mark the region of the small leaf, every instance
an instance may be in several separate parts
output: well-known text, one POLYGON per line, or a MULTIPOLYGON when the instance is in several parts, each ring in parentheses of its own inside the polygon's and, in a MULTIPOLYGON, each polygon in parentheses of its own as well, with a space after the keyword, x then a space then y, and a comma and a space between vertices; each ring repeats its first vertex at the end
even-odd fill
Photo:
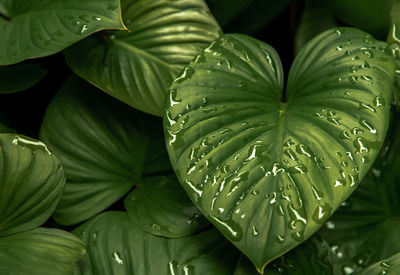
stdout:
POLYGON ((39 226, 47 220, 53 212, 59 200, 64 188, 65 178, 60 162, 49 150, 42 142, 23 136, 12 134, 0 134, 0 237, 7 235, 32 229, 39 226))
POLYGON ((387 259, 383 260, 372 265, 364 269, 357 273, 355 274, 358 275, 395 275, 400 274, 400 253, 398 253, 387 259))
POLYGON ((66 58, 73 71, 85 79, 111 95, 137 109, 155 115, 161 116, 164 106, 165 94, 173 79, 186 64, 191 60, 210 42, 219 36, 220 28, 203 0, 178 0, 174 1, 154 0, 122 0, 122 7, 124 20, 131 32, 113 31, 97 35, 84 40, 66 52, 66 58))
POLYGON ((367 266, 390 257, 396 253, 400 253, 400 237, 398 233, 400 230, 400 202, 399 204, 400 190, 399 180, 400 174, 399 168, 400 162, 400 128, 398 124, 400 116, 398 113, 393 117, 393 129, 389 132, 386 146, 382 150, 381 154, 358 188, 330 219, 320 233, 328 242, 331 246, 334 253, 333 262, 338 273, 345 270, 355 272, 361 270, 367 266))
POLYGON ((46 113, 40 133, 41 137, 57 155, 63 165, 67 178, 67 183, 65 191, 55 212, 54 217, 59 224, 69 225, 79 223, 99 213, 122 197, 137 183, 141 181, 143 177, 171 170, 163 138, 161 120, 141 113, 119 102, 87 83, 77 78, 71 78, 54 98, 50 104, 46 113))
POLYGON ((30 64, 20 64, 12 66, 0 67, 0 94, 7 94, 21 91, 30 88, 36 84, 46 75, 47 71, 39 66, 41 65, 37 63, 30 64))
POLYGON ((128 274, 199 274, 221 274, 232 275, 234 268, 233 263, 237 261, 238 253, 216 230, 209 230, 189 237, 177 239, 168 239, 151 235, 143 231, 129 220, 128 216, 122 212, 106 212, 94 218, 76 229, 74 233, 81 237, 88 247, 88 254, 80 262, 82 274, 117 274, 121 275, 128 274))
POLYGON ((29 274, 35 275, 52 274, 56 275, 71 274, 77 269, 77 262, 85 253, 85 245, 77 237, 70 233, 55 229, 42 228, 38 228, 33 230, 3 237, 0 237, 0 274, 24 275, 29 274))
MULTIPOLYGON (((328 275, 333 274, 331 259, 331 253, 329 245, 317 235, 315 235, 297 247, 277 259, 267 266, 264 271, 264 275, 295 275, 328 275)), ((234 275, 256 275, 258 273, 254 266, 243 254, 239 261, 236 269, 234 275)))
POLYGON ((393 82, 394 68, 393 60, 385 52, 386 44, 375 40, 364 32, 350 28, 331 29, 319 35, 304 46, 294 61, 289 74, 286 91, 283 92, 283 76, 282 67, 277 53, 267 44, 243 35, 226 35, 213 42, 203 52, 199 62, 192 62, 174 82, 169 92, 164 121, 167 146, 172 164, 182 185, 200 211, 262 271, 265 265, 285 252, 295 247, 314 233, 355 189, 374 161, 385 137, 389 120, 389 104, 393 82))
POLYGON ((306 0, 305 5, 305 9, 300 19, 299 25, 296 32, 295 41, 295 52, 298 53, 301 49, 307 42, 318 34, 331 28, 337 27, 337 23, 335 21, 333 17, 333 11, 331 6, 331 0, 306 0))
POLYGON ((177 238, 187 236, 197 232, 205 228, 209 223, 192 203, 189 198, 180 185, 175 176, 160 176, 145 179, 142 184, 138 185, 124 200, 124 204, 128 214, 132 221, 138 225, 141 229, 152 234, 172 238, 177 238))
POLYGON ((0 21, 0 36, 2 39, 0 45, 0 65, 7 65, 17 63, 26 59, 42 57, 56 53, 93 33, 103 29, 123 29, 124 26, 121 20, 120 13, 119 0, 87 0, 83 1, 75 0, 54 0, 50 1, 36 0, 14 0, 10 1, 2 0, 0 3, 0 19, 2 15, 5 19, 0 21))

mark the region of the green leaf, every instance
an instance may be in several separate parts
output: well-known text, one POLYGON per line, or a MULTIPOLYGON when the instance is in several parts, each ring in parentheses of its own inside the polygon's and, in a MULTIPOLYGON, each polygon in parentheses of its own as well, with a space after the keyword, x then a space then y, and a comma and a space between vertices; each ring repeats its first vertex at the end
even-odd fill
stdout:
POLYGON ((396 67, 396 73, 394 87, 393 91, 394 99, 394 103, 399 111, 400 107, 400 74, 399 76, 400 70, 400 29, 399 31, 400 25, 400 0, 394 0, 392 8, 390 15, 391 21, 390 25, 390 29, 387 37, 387 41, 392 52, 392 54, 396 61, 397 66, 396 67))
POLYGON ((161 116, 164 106, 165 94, 173 79, 185 65, 210 42, 219 36, 220 28, 203 0, 179 0, 175 1, 153 0, 122 0, 122 7, 124 20, 131 32, 114 31, 103 33, 84 40, 66 52, 66 58, 73 71, 85 79, 111 95, 137 109, 155 115, 161 116))
POLYGON ((145 179, 143 183, 139 185, 125 198, 124 203, 125 207, 130 218, 135 223, 143 230, 152 234, 172 238, 177 238, 187 236, 197 232, 205 228, 209 223, 201 214, 197 208, 192 203, 180 185, 175 176, 163 176, 161 177, 154 177, 145 179))
POLYGON ((305 9, 300 19, 299 25, 296 32, 295 41, 295 52, 298 53, 305 44, 311 39, 318 34, 329 29, 338 26, 333 17, 333 13, 331 5, 331 0, 307 0, 305 4, 305 9))
POLYGON ((390 101, 394 70, 393 60, 384 52, 386 44, 375 40, 362 31, 349 28, 326 30, 307 44, 295 59, 289 75, 286 92, 283 94, 283 76, 282 67, 277 53, 267 44, 243 35, 226 35, 212 43, 174 82, 169 93, 164 120, 167 146, 172 164, 182 185, 201 212, 262 271, 266 264, 297 245, 313 234, 351 193, 369 169, 379 150, 386 134, 389 117, 389 105, 385 103, 390 101))
POLYGON ((0 0, 0 17, 2 16, 8 20, 0 20, 0 36, 2 39, 0 45, 0 65, 7 65, 17 63, 26 59, 42 57, 56 53, 93 33, 103 29, 123 29, 124 26, 121 20, 119 0, 87 0, 83 1, 77 0, 0 0))
POLYGON ((356 274, 359 275, 374 275, 378 274, 387 275, 393 275, 400 274, 400 253, 398 253, 387 259, 374 264, 361 271, 356 274))
POLYGON ((47 71, 41 67, 39 63, 34 63, 30 64, 19 64, 14 66, 0 67, 0 94, 7 94, 16 92, 24 90, 30 88, 36 84, 46 75, 47 71))
POLYGON ((384 39, 389 28, 390 10, 393 0, 354 0, 350 1, 346 0, 333 0, 333 8, 336 17, 345 23, 353 27, 359 28, 376 36, 380 39, 384 39))
POLYGON ((396 253, 400 253, 400 237, 398 233, 400 230, 400 201, 399 203, 400 189, 399 181, 400 173, 399 169, 400 161, 400 127, 397 122, 400 117, 398 113, 393 119, 393 129, 389 132, 387 146, 384 147, 381 154, 370 171, 366 176, 352 196, 345 202, 326 224, 325 228, 319 232, 326 239, 331 246, 335 256, 334 262, 337 272, 344 271, 358 271, 371 264, 389 257, 396 253))
POLYGON ((106 212, 94 218, 78 228, 74 232, 81 237, 88 247, 88 255, 83 258, 80 263, 82 274, 168 274, 182 275, 187 274, 232 274, 234 269, 233 263, 237 260, 238 252, 215 230, 209 230, 189 237, 177 239, 167 239, 146 233, 130 221, 127 215, 122 212, 106 212))
POLYGON ((85 253, 85 247, 84 243, 71 233, 55 229, 39 228, 33 230, 15 234, 10 236, 0 237, 0 274, 24 275, 29 274, 35 275, 50 274, 58 274, 62 275, 67 274, 73 274, 73 271, 77 269, 77 262, 85 253))
MULTIPOLYGON (((332 274, 331 254, 329 245, 317 235, 315 235, 299 246, 280 257, 267 266, 264 272, 264 275, 295 275, 325 275, 332 274)), ((242 255, 239 261, 236 269, 234 275, 256 275, 258 273, 250 261, 242 255)))
POLYGON ((53 212, 58 202, 64 188, 65 178, 60 162, 47 148, 42 142, 22 136, 13 134, 0 134, 0 236, 3 236, 32 229, 40 225, 46 221, 53 212))
POLYGON ((141 182, 142 177, 171 170, 163 138, 161 120, 141 113, 115 100, 84 81, 77 78, 70 78, 50 104, 44 118, 40 133, 40 136, 59 157, 64 168, 67 178, 66 188, 54 215, 55 220, 61 224, 68 225, 81 222, 99 213, 125 195, 136 183, 141 182))

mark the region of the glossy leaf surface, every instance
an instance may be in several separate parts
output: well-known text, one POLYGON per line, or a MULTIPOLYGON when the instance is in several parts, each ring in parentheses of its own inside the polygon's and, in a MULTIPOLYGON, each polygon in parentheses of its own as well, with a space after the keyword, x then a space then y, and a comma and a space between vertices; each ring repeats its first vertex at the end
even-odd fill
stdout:
POLYGON ((127 215, 122 212, 106 212, 94 218, 76 229, 75 233, 87 244, 88 254, 80 262, 82 274, 117 274, 121 275, 136 274, 140 275, 155 274, 174 274, 178 275, 191 274, 224 274, 229 275, 233 273, 234 266, 232 263, 237 261, 238 251, 215 230, 210 230, 189 237, 177 239, 167 239, 146 233, 130 221, 127 215))
POLYGON ((85 253, 85 246, 83 242, 74 235, 70 233, 55 229, 42 228, 38 228, 33 230, 15 234, 10 236, 0 237, 0 274, 24 275, 29 274, 35 275, 52 274, 57 275, 72 274, 78 267, 77 262, 85 253))
POLYGON ((396 253, 400 253, 400 237, 398 233, 400 230, 400 204, 399 200, 400 194, 400 186, 399 181, 400 173, 399 169, 400 161, 400 128, 398 124, 399 115, 397 114, 393 120, 393 130, 389 132, 387 145, 382 150, 381 154, 370 171, 357 189, 332 217, 326 224, 325 228, 320 232, 324 238, 328 241, 331 246, 334 253, 334 262, 337 272, 344 271, 350 271, 355 272, 361 270, 367 266, 390 257, 396 253))
POLYGON ((24 90, 30 88, 36 84, 45 76, 47 72, 45 69, 41 68, 39 64, 31 63, 33 64, 19 64, 14 66, 0 67, 0 94, 7 94, 16 92, 24 90))
POLYGON ((53 212, 59 200, 64 188, 65 182, 65 177, 59 160, 48 149, 42 142, 25 137, 13 134, 0 134, 0 238, 3 236, 28 230, 39 226, 47 220, 53 212))
POLYGON ((378 262, 355 274, 360 275, 375 275, 379 274, 386 275, 393 275, 400 274, 400 253, 394 255, 388 259, 378 262))
POLYGON ((74 72, 111 95, 139 110, 161 117, 165 99, 165 94, 173 79, 186 64, 210 42, 218 36, 220 29, 214 18, 210 13, 207 6, 203 0, 181 0, 175 1, 153 0, 122 0, 122 6, 124 21, 131 32, 113 31, 106 34, 102 33, 81 42, 66 53, 67 61, 74 72), (82 57, 81 52, 88 53, 82 57))
POLYGON ((157 235, 172 238, 177 238, 190 235, 206 227, 209 223, 192 203, 187 195, 180 185, 175 176, 160 176, 145 179, 142 184, 140 184, 124 199, 124 204, 128 214, 132 221, 145 231, 157 235))
POLYGON ((66 188, 54 215, 55 220, 62 224, 73 224, 81 222, 102 211, 126 194, 134 184, 141 181, 142 176, 160 173, 171 168, 169 162, 163 139, 160 120, 139 112, 103 93, 91 85, 77 78, 71 78, 55 97, 49 106, 42 125, 40 136, 59 157, 63 165, 67 178, 66 188))
MULTIPOLYGON (((264 275, 311 275, 309 274, 318 275, 329 275, 333 274, 333 270, 331 260, 331 253, 329 245, 318 236, 314 236, 299 246, 280 257, 267 266, 264 271, 264 275)), ((243 255, 242 256, 239 261, 236 269, 234 275, 257 275, 259 274, 250 261, 243 255)))
POLYGON ((97 31, 104 29, 123 29, 124 27, 121 20, 119 0, 87 0, 83 1, 75 0, 0 0, 0 14, 8 20, 0 20, 0 36, 2 39, 0 45, 0 65, 6 65, 20 62, 26 59, 41 57, 53 54, 60 51, 78 41, 97 31))
POLYGON ((277 53, 267 44, 242 35, 226 35, 212 43, 175 80, 169 92, 166 111, 164 116, 166 140, 172 164, 182 185, 200 210, 220 231, 251 259, 260 271, 270 261, 296 246, 314 233, 353 191, 370 167, 384 140, 389 119, 389 107, 394 71, 393 60, 384 52, 385 44, 377 41, 364 32, 348 27, 324 32, 308 43, 297 56, 290 71, 286 90, 283 94, 283 72, 277 53))

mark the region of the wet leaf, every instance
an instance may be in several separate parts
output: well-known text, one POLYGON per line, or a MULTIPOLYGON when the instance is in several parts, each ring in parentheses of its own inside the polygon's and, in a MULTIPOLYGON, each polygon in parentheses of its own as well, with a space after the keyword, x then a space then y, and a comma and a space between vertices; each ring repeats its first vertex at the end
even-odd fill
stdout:
POLYGON ((56 222, 67 225, 79 223, 99 213, 124 196, 137 183, 144 177, 162 173, 171 169, 163 138, 160 119, 143 114, 115 100, 84 81, 74 77, 67 82, 51 102, 46 113, 41 129, 40 136, 59 157, 64 168, 67 178, 66 188, 54 215, 56 222))
POLYGON ((175 1, 153 0, 122 0, 122 6, 124 21, 131 32, 114 31, 103 33, 84 40, 66 52, 67 61, 73 71, 85 79, 111 95, 137 109, 161 117, 165 99, 165 94, 173 79, 185 65, 210 42, 219 36, 220 29, 214 18, 210 13, 207 6, 203 0, 179 0, 175 1), (82 51, 88 54, 82 56, 82 51))
POLYGON ((283 72, 277 53, 267 44, 242 35, 226 35, 210 44, 175 80, 169 92, 164 122, 167 146, 172 164, 182 185, 200 211, 262 271, 265 265, 302 242, 316 231, 354 190, 374 161, 385 137, 389 119, 389 104, 393 82, 394 63, 385 50, 386 44, 375 40, 364 32, 349 28, 340 28, 324 32, 306 44, 296 58, 290 71, 286 91, 283 92, 283 72))
POLYGON ((0 237, 32 229, 44 223, 50 216, 53 212, 59 200, 64 188, 65 182, 65 177, 59 160, 49 150, 42 142, 24 136, 13 134, 0 134, 0 237))
POLYGON ((0 0, 0 19, 0 35, 1 39, 0 48, 0 65, 7 65, 17 63, 26 59, 42 57, 56 53, 95 32, 104 29, 124 29, 120 14, 119 0, 87 0, 83 1, 75 0, 0 0))
POLYGON ((132 221, 145 231, 157 235, 172 238, 177 238, 187 236, 197 232, 205 228, 209 223, 192 203, 189 198, 180 185, 175 176, 160 176, 147 178, 130 193, 124 200, 124 204, 128 214, 132 221))
POLYGON ((24 90, 30 88, 36 84, 46 75, 47 71, 41 67, 39 63, 34 63, 30 64, 20 64, 12 66, 0 67, 0 94, 7 94, 16 92, 24 90))
POLYGON ((10 236, 0 237, 0 274, 24 275, 29 274, 35 275, 52 274, 56 275, 73 274, 78 269, 77 262, 85 253, 85 247, 84 243, 71 233, 55 229, 42 228, 38 228, 33 230, 15 234, 10 236))
MULTIPOLYGON (((331 253, 329 245, 323 240, 319 236, 315 235, 300 245, 274 261, 269 265, 268 265, 264 271, 264 275, 307 275, 311 274, 316 275, 332 275, 333 273, 331 261, 331 253)), ((239 261, 236 269, 234 275, 257 275, 259 274, 252 264, 243 254, 239 261)))
POLYGON ((400 253, 398 253, 389 258, 390 259, 383 260, 374 264, 359 272, 355 274, 358 275, 393 275, 400 274, 400 253))
POLYGON ((208 230, 189 237, 177 239, 167 239, 149 234, 141 230, 138 226, 131 222, 126 214, 122 212, 106 212, 94 218, 76 229, 74 233, 81 237, 88 247, 88 254, 80 262, 82 274, 117 274, 122 275, 127 274, 168 274, 173 275, 196 274, 224 274, 229 275, 233 273, 235 263, 238 257, 238 252, 215 230, 208 230))
POLYGON ((358 188, 326 224, 324 229, 319 232, 330 244, 334 253, 333 261, 337 272, 356 272, 363 269, 367 266, 390 257, 396 253, 400 253, 400 237, 398 233, 400 230, 400 205, 399 201, 400 191, 399 179, 400 175, 399 167, 400 163, 400 128, 398 124, 399 113, 393 119, 393 129, 389 131, 387 145, 382 150, 381 154, 358 188))

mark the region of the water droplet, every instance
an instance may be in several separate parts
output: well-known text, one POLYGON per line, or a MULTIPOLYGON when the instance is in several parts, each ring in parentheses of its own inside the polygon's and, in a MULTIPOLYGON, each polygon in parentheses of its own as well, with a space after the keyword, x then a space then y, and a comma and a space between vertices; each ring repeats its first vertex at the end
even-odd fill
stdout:
POLYGON ((378 133, 377 132, 373 125, 369 122, 365 120, 360 120, 360 125, 369 130, 370 133, 374 134, 378 133))
POLYGON ((282 236, 278 234, 275 236, 275 241, 279 243, 283 243, 285 241, 285 237, 282 236))
POLYGON ((47 153, 48 155, 52 155, 52 154, 49 150, 45 144, 40 141, 36 141, 32 139, 19 136, 15 136, 12 141, 12 143, 13 145, 20 146, 24 148, 28 148, 32 150, 34 152, 38 150, 47 153))
POLYGON ((340 134, 340 138, 343 139, 350 139, 350 137, 349 133, 345 130, 343 130, 340 134))
POLYGON ((372 112, 376 112, 376 109, 371 106, 371 105, 364 103, 360 103, 359 105, 359 109, 362 110, 367 110, 372 112))
POLYGON ((239 241, 242 239, 243 233, 242 229, 239 224, 234 221, 231 219, 222 220, 221 218, 216 217, 210 214, 209 218, 213 221, 215 225, 219 227, 220 230, 224 232, 226 236, 228 236, 229 239, 234 242, 239 241))
POLYGON ((361 58, 358 56, 354 56, 352 59, 353 61, 358 60, 361 58))
POLYGON ((101 18, 97 16, 93 16, 92 19, 96 21, 101 21, 102 19, 101 18))
POLYGON ((382 107, 386 106, 384 98, 380 96, 376 96, 374 99, 373 104, 377 107, 382 107))
POLYGON ((336 45, 336 50, 338 51, 342 51, 343 50, 343 46, 342 45, 338 45, 337 47, 336 45))
POLYGON ((343 269, 344 274, 349 275, 353 273, 354 273, 354 269, 348 266, 344 266, 343 269))
POLYGON ((330 216, 332 208, 331 207, 328 203, 323 204, 325 205, 321 205, 316 208, 312 216, 312 219, 317 223, 321 224, 325 222, 330 216))
POLYGON ((328 229, 331 229, 329 230, 335 229, 335 224, 331 221, 327 221, 325 225, 328 229))
POLYGON ((349 81, 353 84, 356 84, 358 79, 358 76, 354 75, 349 77, 349 81))
POLYGON ((123 260, 119 252, 114 251, 113 253, 112 251, 112 257, 115 261, 117 263, 122 265, 123 264, 123 260))
POLYGON ((161 229, 160 225, 156 224, 153 224, 151 225, 152 229, 159 231, 161 229))
POLYGON ((335 32, 338 33, 336 34, 340 36, 341 34, 342 36, 342 31, 340 29, 336 29, 335 32))
POLYGON ((189 67, 185 67, 182 74, 176 78, 175 78, 174 82, 178 83, 179 84, 188 79, 190 79, 195 72, 193 68, 188 66, 189 67))
POLYGON ((258 236, 259 234, 259 232, 255 226, 253 224, 252 229, 253 236, 258 236))

